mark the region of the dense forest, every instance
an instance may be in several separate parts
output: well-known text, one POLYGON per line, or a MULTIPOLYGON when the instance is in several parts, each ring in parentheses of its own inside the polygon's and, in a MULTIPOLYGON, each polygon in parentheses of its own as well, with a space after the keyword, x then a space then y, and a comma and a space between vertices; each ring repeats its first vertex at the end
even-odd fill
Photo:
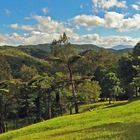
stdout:
POLYGON ((79 113, 79 105, 92 103, 94 102, 107 101, 111 104, 118 100, 128 100, 134 97, 138 97, 140 94, 140 42, 131 50, 119 51, 103 49, 96 46, 92 47, 89 45, 83 46, 71 44, 65 32, 58 40, 53 40, 51 44, 41 45, 38 48, 33 46, 22 46, 16 47, 4 46, 0 47, 0 61, 1 59, 0 68, 0 133, 6 132, 6 131, 19 128, 31 124, 50 119, 57 116, 61 116, 69 112, 68 114, 79 113))

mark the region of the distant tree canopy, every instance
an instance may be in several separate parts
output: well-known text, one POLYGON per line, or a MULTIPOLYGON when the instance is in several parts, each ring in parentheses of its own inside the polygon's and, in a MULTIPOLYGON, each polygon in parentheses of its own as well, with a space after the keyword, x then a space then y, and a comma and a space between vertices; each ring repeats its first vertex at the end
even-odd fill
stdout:
POLYGON ((24 66, 23 64, 20 70, 20 78, 24 81, 28 81, 32 79, 32 78, 38 74, 38 72, 36 68, 35 67, 31 67, 24 64, 24 66))
POLYGON ((0 81, 6 80, 10 80, 12 77, 11 69, 10 65, 4 58, 0 58, 0 81))

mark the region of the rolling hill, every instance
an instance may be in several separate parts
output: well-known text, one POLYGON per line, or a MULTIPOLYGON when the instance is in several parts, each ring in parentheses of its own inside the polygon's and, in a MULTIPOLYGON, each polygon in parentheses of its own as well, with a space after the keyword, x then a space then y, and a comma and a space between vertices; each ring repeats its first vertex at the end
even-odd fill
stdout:
MULTIPOLYGON (((31 45, 23 46, 19 46, 17 47, 26 53, 35 57, 42 58, 46 58, 50 52, 51 50, 51 45, 49 44, 40 44, 36 45, 31 45)), ((105 48, 102 48, 98 46, 91 44, 80 44, 82 45, 75 44, 71 44, 74 45, 76 49, 80 52, 88 50, 100 51, 99 50, 103 49, 105 48)), ((110 49, 104 49, 109 51, 116 54, 120 54, 127 53, 132 51, 132 48, 126 48, 116 49, 112 48, 110 49)))
POLYGON ((75 115, 67 115, 62 117, 58 117, 54 119, 35 124, 18 130, 13 131, 3 134, 0 135, 0 140, 54 140, 139 140, 140 136, 140 100, 135 100, 137 101, 125 102, 120 102, 117 104, 111 105, 107 105, 107 103, 96 103, 92 105, 93 109, 93 111, 89 112, 90 111, 79 114, 75 115))
POLYGON ((130 45, 118 45, 113 47, 112 48, 112 49, 117 50, 130 49, 132 49, 134 47, 130 45))
POLYGON ((39 70, 37 71, 41 71, 43 70, 47 71, 48 67, 49 69, 49 64, 48 62, 33 56, 32 56, 29 54, 16 47, 7 46, 3 46, 1 47, 0 48, 0 59, 4 61, 9 63, 11 67, 12 73, 15 76, 17 76, 20 69, 23 64, 30 66, 35 67, 39 70))

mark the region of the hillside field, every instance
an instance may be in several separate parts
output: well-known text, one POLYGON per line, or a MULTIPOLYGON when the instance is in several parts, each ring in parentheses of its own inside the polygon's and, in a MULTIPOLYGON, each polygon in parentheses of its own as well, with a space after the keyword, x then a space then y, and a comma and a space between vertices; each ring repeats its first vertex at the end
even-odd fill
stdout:
MULTIPOLYGON (((75 115, 67 115, 62 117, 58 117, 50 120, 35 124, 18 130, 13 131, 3 134, 0 135, 0 140, 95 140, 139 140, 140 138, 140 100, 136 100, 136 101, 127 102, 125 101, 117 103, 113 105, 109 105, 106 103, 96 103, 91 105, 92 111, 88 111, 75 115)), ((81 107, 81 113, 85 108, 86 110, 86 105, 81 107)))

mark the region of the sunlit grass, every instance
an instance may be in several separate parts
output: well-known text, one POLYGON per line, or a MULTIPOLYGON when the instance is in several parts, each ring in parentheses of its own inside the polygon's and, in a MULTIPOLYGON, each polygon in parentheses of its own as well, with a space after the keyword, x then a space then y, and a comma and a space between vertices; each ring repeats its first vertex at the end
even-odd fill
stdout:
POLYGON ((51 120, 46 121, 14 131, 9 132, 5 134, 0 135, 0 140, 30 140, 34 139, 43 140, 94 140, 139 140, 140 138, 140 100, 136 100, 138 101, 128 102, 119 102, 116 104, 110 106, 107 102, 81 106, 80 111, 85 113, 83 113, 75 115, 68 115, 63 117, 59 117, 51 120), (90 112, 90 111, 84 112, 85 111, 88 106, 93 107, 93 111, 90 112))

